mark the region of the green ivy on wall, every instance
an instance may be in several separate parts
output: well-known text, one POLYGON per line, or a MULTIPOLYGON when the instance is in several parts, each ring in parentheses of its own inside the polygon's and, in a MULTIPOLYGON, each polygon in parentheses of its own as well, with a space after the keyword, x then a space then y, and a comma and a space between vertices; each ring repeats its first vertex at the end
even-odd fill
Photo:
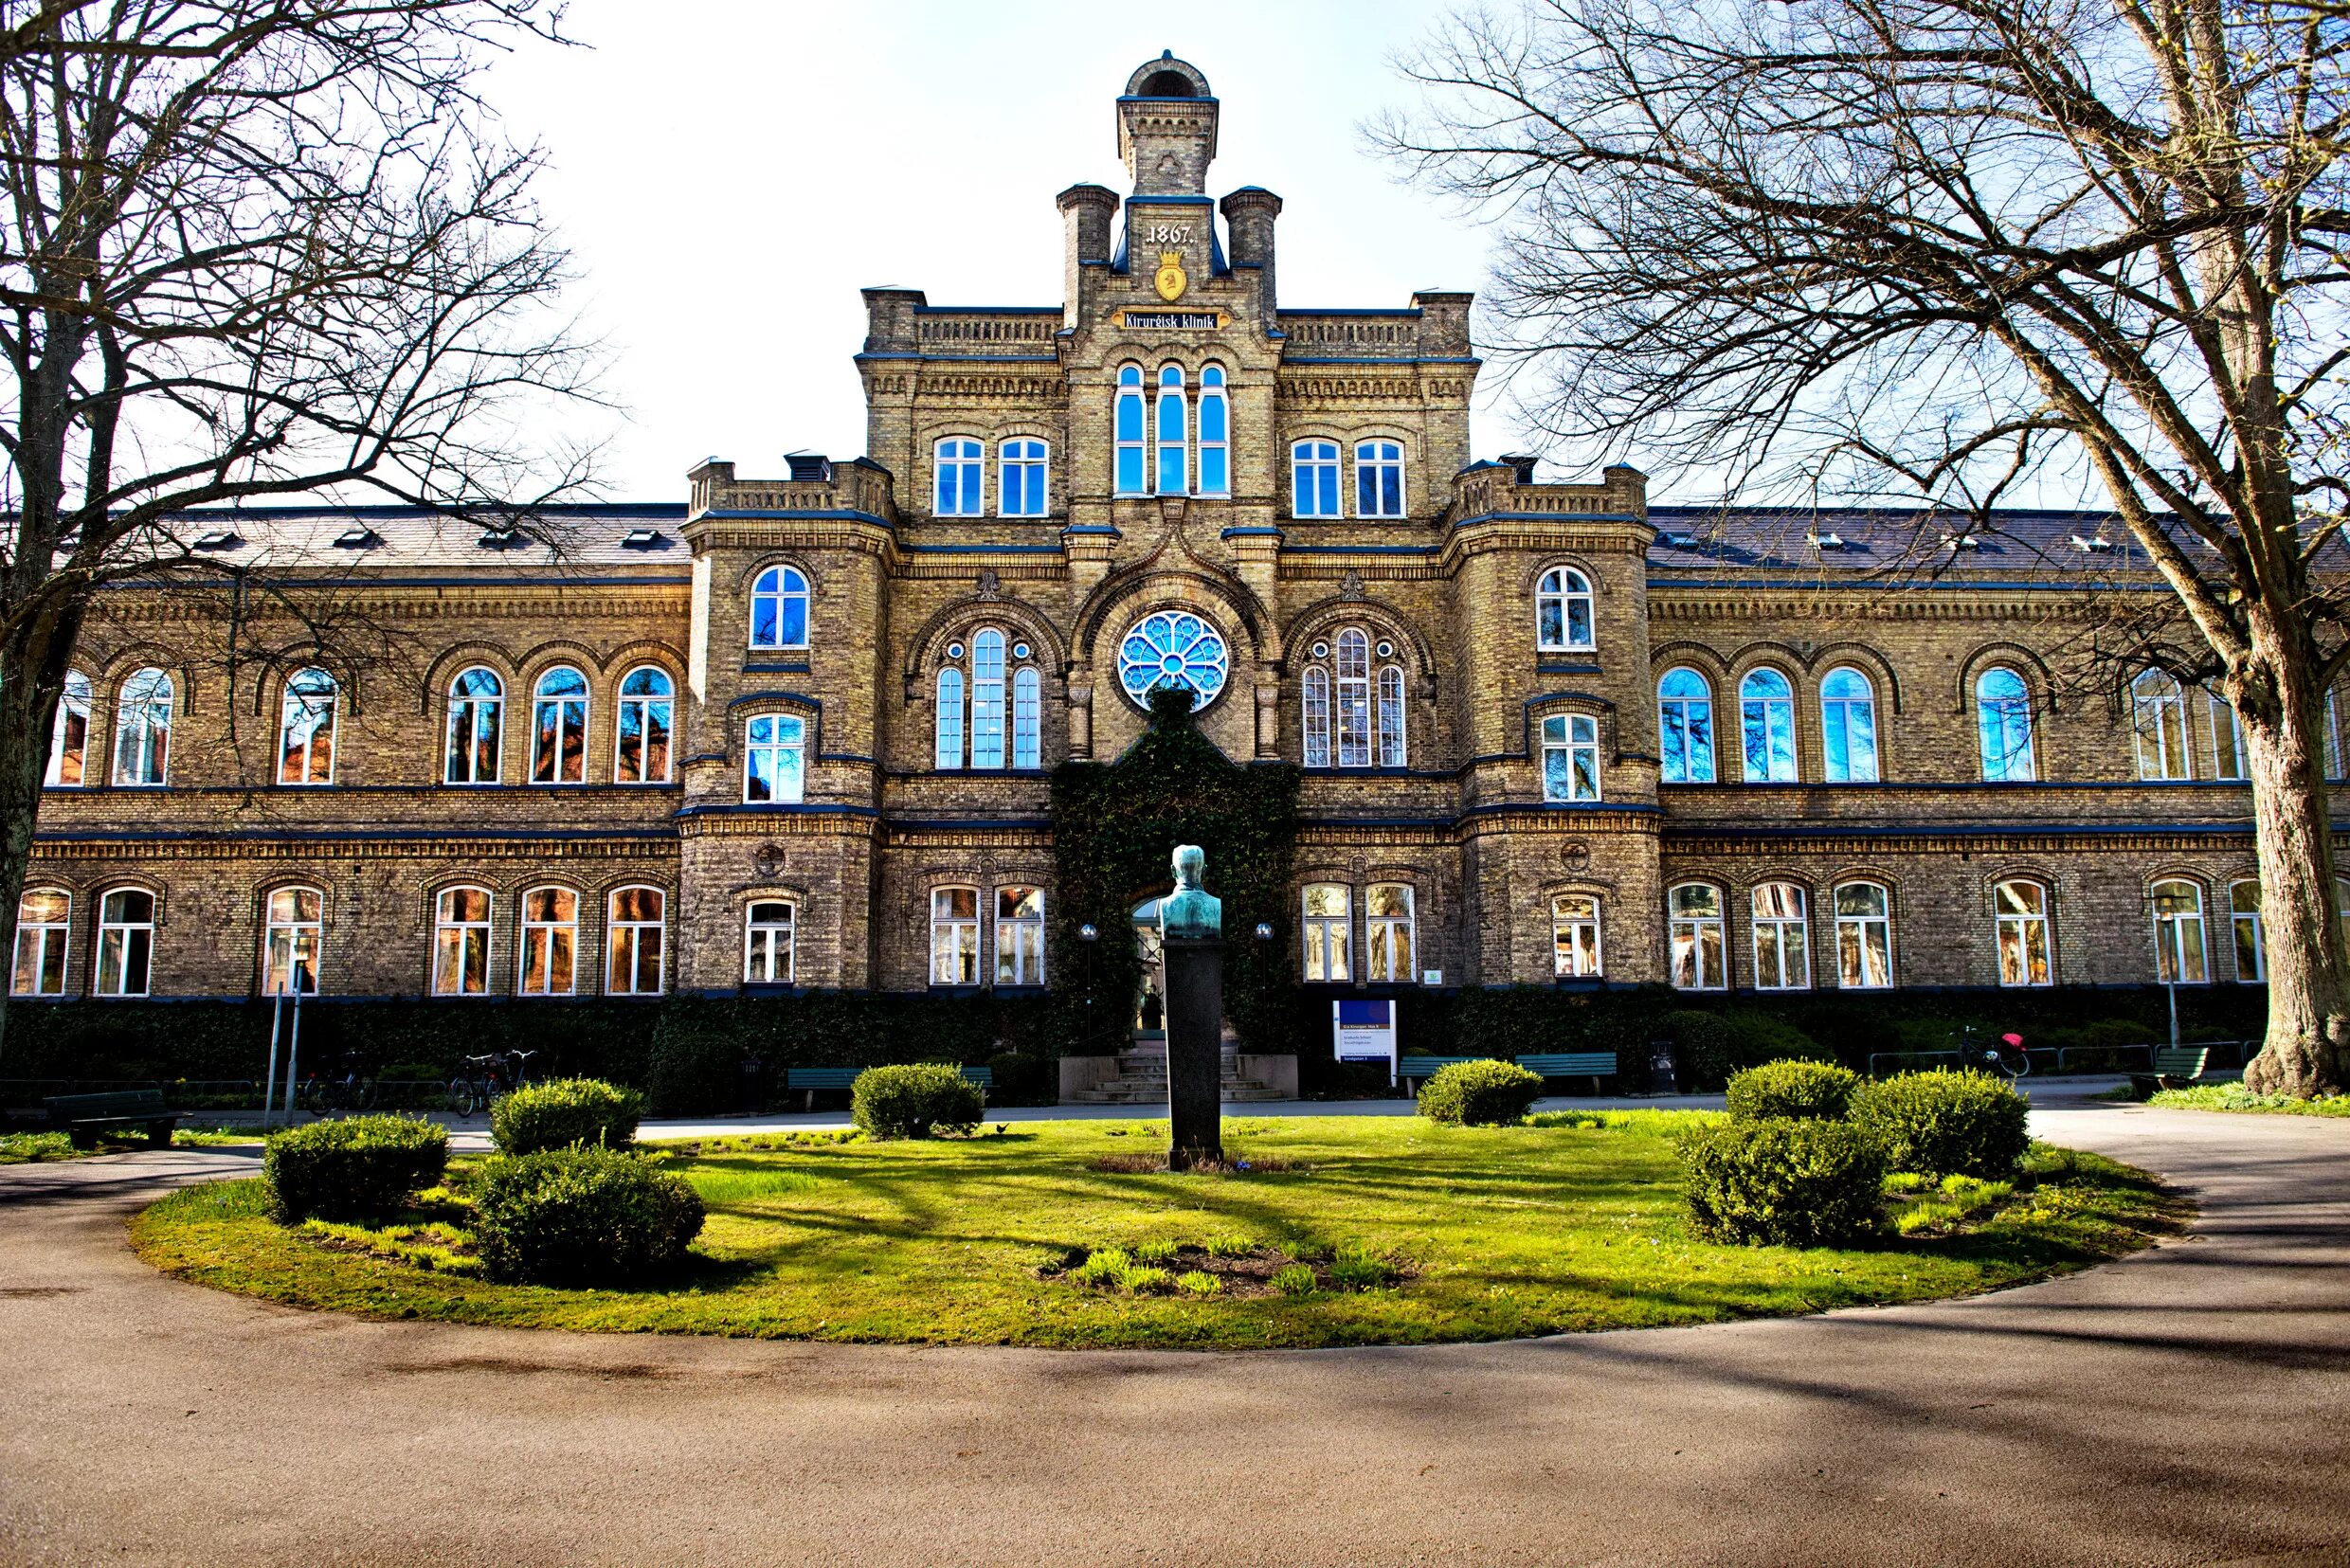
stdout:
POLYGON ((1170 855, 1179 843, 1197 843, 1206 854, 1204 887, 1223 904, 1225 1014, 1244 1042, 1274 1040, 1285 1036, 1291 988, 1286 965, 1291 924, 1287 893, 1295 845, 1299 769, 1287 763, 1236 764, 1195 728, 1188 690, 1166 687, 1152 694, 1150 726, 1115 762, 1070 761, 1057 767, 1050 781, 1058 904, 1053 938, 1057 1049, 1061 1054, 1108 1054, 1123 1048, 1141 973, 1131 917, 1132 907, 1171 888, 1170 855), (1260 922, 1273 929, 1270 941, 1254 935, 1260 922), (1081 941, 1080 928, 1094 926, 1096 940, 1081 941))

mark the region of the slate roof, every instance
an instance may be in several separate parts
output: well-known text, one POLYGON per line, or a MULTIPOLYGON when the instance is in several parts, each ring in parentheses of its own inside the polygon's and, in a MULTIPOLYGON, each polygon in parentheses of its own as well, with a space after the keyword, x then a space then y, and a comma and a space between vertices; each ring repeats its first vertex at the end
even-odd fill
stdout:
POLYGON ((2010 579, 2039 585, 2147 571, 2150 562, 2119 518, 2106 511, 1998 509, 1987 521, 1962 514, 1903 509, 1651 506, 1648 516, 1659 535, 1647 555, 1652 582, 1727 577, 1812 581, 1857 577, 1902 581, 1943 579, 1980 584, 2010 579))
POLYGON ((313 505, 206 509, 181 514, 173 526, 177 536, 200 557, 247 567, 302 565, 371 571, 467 570, 481 568, 644 575, 687 575, 691 552, 678 532, 688 514, 683 503, 575 503, 542 507, 519 517, 520 530, 502 533, 488 515, 460 516, 400 505, 313 505))

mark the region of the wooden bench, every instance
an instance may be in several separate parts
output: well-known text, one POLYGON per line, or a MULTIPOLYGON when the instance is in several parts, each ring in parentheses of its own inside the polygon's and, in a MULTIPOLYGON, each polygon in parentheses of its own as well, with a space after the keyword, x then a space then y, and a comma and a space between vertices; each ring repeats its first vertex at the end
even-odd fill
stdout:
POLYGON ((1612 1051, 1579 1053, 1522 1054, 1515 1058, 1517 1065, 1537 1073, 1546 1079, 1560 1078, 1591 1077, 1595 1096, 1600 1093, 1600 1080, 1603 1077, 1615 1077, 1618 1072, 1618 1054, 1612 1051))
MULTIPOLYGON (((813 1110, 816 1091, 851 1091, 857 1077, 867 1069, 858 1068, 793 1068, 786 1071, 786 1090, 805 1092, 807 1108, 813 1110)), ((984 1090, 993 1089, 992 1070, 985 1066, 962 1066, 957 1069, 966 1079, 984 1090)))
POLYGON ((2151 1073, 2131 1074, 2132 1089, 2143 1096, 2160 1089, 2181 1088, 2200 1080, 2204 1075, 2209 1051, 2207 1046, 2157 1047, 2151 1054, 2151 1073))
POLYGON ((151 1147, 169 1147, 179 1115, 167 1109, 161 1090, 136 1090, 45 1097, 44 1104, 51 1129, 65 1131, 76 1148, 94 1147, 100 1134, 110 1129, 141 1127, 151 1147))
POLYGON ((1484 1058, 1462 1056, 1405 1055, 1399 1057, 1396 1070, 1397 1076, 1416 1098, 1420 1084, 1444 1068, 1461 1063, 1484 1058))

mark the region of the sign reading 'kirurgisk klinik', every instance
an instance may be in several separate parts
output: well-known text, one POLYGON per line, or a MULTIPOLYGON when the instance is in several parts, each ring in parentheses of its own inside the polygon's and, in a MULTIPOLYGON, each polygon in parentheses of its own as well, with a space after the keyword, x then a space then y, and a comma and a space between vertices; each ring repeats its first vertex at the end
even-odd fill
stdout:
POLYGON ((1125 326, 1136 328, 1162 328, 1175 330, 1218 330, 1225 324, 1226 318, 1220 313, 1129 310, 1122 313, 1125 326))

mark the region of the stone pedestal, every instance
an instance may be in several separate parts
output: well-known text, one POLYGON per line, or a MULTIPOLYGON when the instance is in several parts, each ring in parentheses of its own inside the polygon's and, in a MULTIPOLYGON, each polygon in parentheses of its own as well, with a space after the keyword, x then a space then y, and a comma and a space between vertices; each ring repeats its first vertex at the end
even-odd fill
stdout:
POLYGON ((1164 946, 1168 1100, 1170 1118, 1169 1166, 1185 1170, 1202 1161, 1220 1161, 1221 994, 1221 940, 1168 937, 1164 946))

